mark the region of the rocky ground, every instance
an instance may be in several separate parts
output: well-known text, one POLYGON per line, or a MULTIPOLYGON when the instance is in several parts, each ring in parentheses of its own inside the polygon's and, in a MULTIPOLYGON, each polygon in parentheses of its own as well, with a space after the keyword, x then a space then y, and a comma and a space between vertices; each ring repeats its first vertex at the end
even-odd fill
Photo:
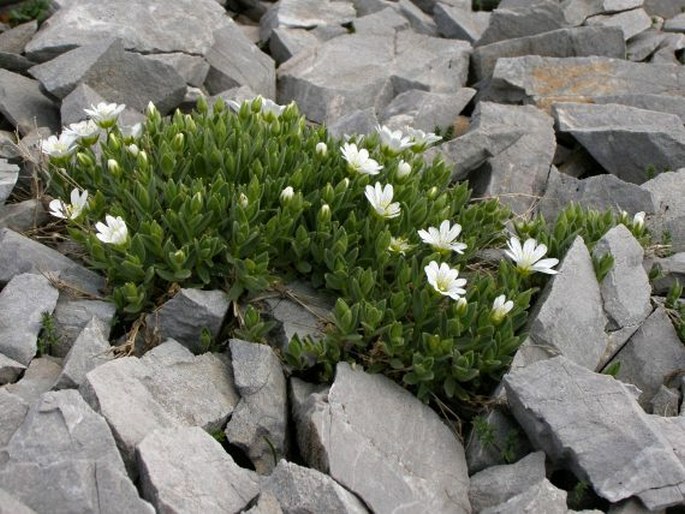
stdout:
MULTIPOLYGON (((250 0, 56 0, 49 21, 1 28, 0 50, 0 284, 0 513, 165 512, 335 513, 339 512, 564 513, 589 507, 612 513, 670 512, 685 505, 685 418, 681 403, 685 348, 676 333, 662 296, 677 278, 685 283, 685 0, 503 0, 494 13, 472 11, 470 0, 283 0, 273 3, 250 0), (377 124, 454 132, 456 137, 430 150, 428 158, 441 154, 454 168, 454 179, 468 179, 479 196, 498 196, 520 215, 541 212, 551 218, 571 200, 593 208, 645 212, 651 233, 670 244, 670 257, 648 255, 622 224, 608 232, 593 251, 614 254, 615 266, 599 284, 584 240, 577 238, 534 308, 525 340, 481 424, 463 444, 435 413, 389 380, 340 363, 333 385, 325 387, 286 378, 272 348, 232 339, 229 353, 201 353, 199 328, 219 331, 229 305, 220 291, 184 290, 160 308, 148 329, 157 331, 165 342, 143 355, 114 358, 109 336, 115 308, 99 296, 104 279, 29 236, 50 220, 41 201, 27 195, 42 138, 83 117, 83 108, 102 100, 127 104, 123 122, 135 123, 150 100, 164 113, 190 106, 201 93, 240 100, 260 94, 284 104, 294 100, 310 121, 327 123, 334 134, 371 132, 377 124), (51 354, 37 357, 43 312, 53 313, 51 354), (650 284, 646 271, 659 264, 663 276, 650 284), (600 372, 620 360, 617 380, 600 372)), ((297 284, 297 295, 315 308, 307 310, 288 298, 270 299, 273 317, 281 323, 280 345, 296 332, 317 334, 317 312, 326 312, 326 301, 297 284)))

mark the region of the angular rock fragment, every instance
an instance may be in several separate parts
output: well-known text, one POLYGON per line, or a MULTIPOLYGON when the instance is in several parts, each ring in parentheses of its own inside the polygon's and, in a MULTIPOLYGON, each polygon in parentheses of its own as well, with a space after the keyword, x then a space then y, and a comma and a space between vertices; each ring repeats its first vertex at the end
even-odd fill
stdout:
POLYGON ((103 332, 104 339, 109 341, 110 328, 113 324, 116 308, 113 303, 101 300, 73 299, 66 294, 61 294, 58 300, 53 314, 57 343, 52 345, 50 354, 59 357, 66 357, 77 338, 82 331, 94 318, 100 321, 99 325, 103 332))
POLYGON ((681 202, 685 194, 685 167, 673 172, 660 173, 652 179, 642 184, 643 188, 651 193, 654 200, 654 211, 656 215, 647 220, 647 225, 653 236, 664 238, 668 236, 671 251, 676 252, 685 251, 685 202, 681 202))
POLYGON ((20 398, 28 404, 31 405, 38 400, 41 395, 51 389, 61 371, 61 360, 48 357, 33 358, 23 376, 18 382, 6 385, 3 389, 12 394, 20 398))
POLYGON ((310 435, 314 440, 309 444, 321 451, 316 462, 308 462, 311 466, 329 474, 334 479, 361 498, 376 513, 419 510, 441 513, 462 513, 471 512, 467 498, 468 478, 463 449, 452 433, 427 406, 385 377, 353 370, 347 363, 338 363, 335 382, 330 389, 327 403, 310 409, 310 435), (374 413, 384 413, 381 418, 374 413))
POLYGON ((270 474, 279 459, 287 455, 288 445, 288 409, 286 383, 280 360, 269 346, 235 339, 230 339, 230 347, 235 385, 240 395, 240 399, 224 431, 228 441, 244 450, 254 465, 258 474, 270 474))
POLYGON ((20 374, 24 372, 26 366, 0 353, 0 385, 2 385, 16 381, 20 374))
POLYGON ((680 400, 680 393, 676 390, 662 385, 650 401, 650 410, 655 415, 665 417, 673 417, 678 415, 680 400))
POLYGON ((561 3, 565 18, 571 25, 579 25, 592 16, 603 14, 615 13, 641 7, 645 0, 567 0, 561 3))
POLYGON ((586 24, 591 25, 598 25, 604 27, 617 27, 621 29, 624 35, 625 41, 633 37, 648 29, 652 26, 652 21, 648 14, 642 9, 635 9, 614 14, 594 16, 586 20, 586 24))
POLYGON ((271 34, 269 41, 270 54, 278 66, 298 53, 312 46, 319 44, 320 40, 313 32, 305 29, 280 27, 274 29, 271 34))
POLYGON ((351 135, 365 135, 375 133, 379 123, 374 107, 370 107, 365 109, 353 111, 339 118, 327 125, 328 133, 335 138, 344 139, 351 135))
POLYGON ((563 12, 559 3, 551 0, 530 0, 525 2, 513 1, 503 2, 492 12, 489 23, 482 36, 474 45, 481 46, 508 39, 529 36, 562 28, 567 25, 563 12))
POLYGON ((545 478, 543 479, 519 494, 499 505, 483 509, 480 514, 511 514, 544 512, 546 514, 566 514, 570 512, 567 506, 567 492, 557 488, 545 478))
POLYGON ((417 129, 432 132, 437 129, 446 130, 453 125, 459 115, 476 93, 473 88, 463 88, 454 93, 435 93, 414 89, 402 93, 394 98, 383 110, 379 116, 382 123, 395 130, 402 129, 408 126, 417 129))
MULTIPOLYGON (((62 123, 64 126, 84 120, 88 117, 84 110, 101 102, 113 102, 109 98, 105 98, 92 88, 86 84, 78 84, 62 101, 60 112, 62 123)), ((145 117, 142 113, 126 106, 119 116, 118 120, 119 126, 131 126, 137 123, 144 121, 145 117)))
POLYGON ((359 499, 341 486, 327 475, 313 469, 300 466, 282 459, 270 475, 262 480, 262 490, 266 491, 275 497, 285 513, 304 512, 317 512, 335 514, 363 514, 369 512, 359 500, 359 499))
POLYGON ((53 389, 78 388, 89 371, 115 357, 110 351, 111 347, 108 338, 110 327, 94 316, 83 329, 75 341, 64 360, 63 369, 55 384, 53 389))
POLYGON ((355 8, 351 3, 328 0, 280 0, 273 5, 260 20, 260 39, 264 42, 268 41, 273 30, 277 28, 301 28, 310 29, 322 25, 341 25, 351 22, 356 16, 355 8))
POLYGON ((0 51, 15 54, 22 54, 27 43, 29 43, 34 36, 38 29, 38 24, 36 20, 31 20, 31 21, 23 23, 1 33, 0 34, 0 51))
POLYGON ((637 495, 651 511, 684 502, 685 468, 660 430, 641 409, 626 386, 609 376, 594 373, 560 356, 550 359, 539 361, 505 375, 503 380, 509 405, 513 413, 536 447, 542 449, 553 462, 573 471, 577 477, 588 480, 597 494, 613 503, 637 495))
POLYGON ((239 467, 214 438, 198 427, 181 427, 163 430, 158 430, 145 437, 137 448, 137 459, 140 470, 142 495, 154 505, 158 512, 201 512, 209 514, 237 513, 247 506, 249 502, 259 494, 259 484, 256 476, 253 472, 239 467))
POLYGON ((685 284, 685 252, 680 252, 667 257, 653 259, 652 264, 657 266, 660 270, 660 276, 651 282, 654 294, 666 294, 672 285, 677 281, 681 284, 685 284))
POLYGON ((606 170, 625 181, 641 184, 648 179, 648 170, 652 167, 658 169, 676 169, 685 165, 685 129, 679 116, 614 104, 598 105, 574 103, 560 103, 552 107, 560 132, 572 134, 606 170))
POLYGON ((465 40, 471 43, 480 39, 488 26, 490 19, 490 12, 474 12, 469 8, 453 6, 441 2, 437 2, 435 6, 433 14, 437 27, 439 33, 444 37, 451 39, 465 40))
POLYGON ((19 177, 19 173, 20 169, 17 165, 9 163, 6 159, 0 159, 0 206, 4 205, 6 199, 10 196, 19 177))
POLYGON ((0 113, 18 130, 20 134, 25 135, 37 126, 47 126, 53 131, 58 131, 60 123, 56 106, 40 89, 39 82, 4 69, 0 69, 0 113))
POLYGON ((44 276, 25 273, 17 275, 9 281, 0 294, 0 353, 26 366, 34 357, 38 349, 37 344, 38 336, 42 328, 42 318, 44 313, 51 314, 55 307, 59 293, 44 276))
POLYGON ((377 35, 393 35, 396 31, 409 29, 410 25, 409 20, 400 14, 397 10, 390 7, 387 7, 382 10, 375 13, 354 19, 352 22, 356 34, 377 35))
POLYGON ((654 94, 640 94, 638 95, 624 94, 622 95, 596 97, 593 99, 594 103, 601 104, 620 104, 651 111, 661 112, 678 116, 685 125, 685 97, 654 94))
POLYGON ((0 388, 0 408, 3 414, 0 418, 0 448, 4 448, 16 431, 22 424, 29 408, 29 404, 19 396, 11 393, 5 388, 0 388))
POLYGON ((209 65, 201 56, 180 53, 148 54, 148 59, 159 61, 175 69, 179 75, 183 78, 188 85, 198 87, 202 86, 209 70, 209 65))

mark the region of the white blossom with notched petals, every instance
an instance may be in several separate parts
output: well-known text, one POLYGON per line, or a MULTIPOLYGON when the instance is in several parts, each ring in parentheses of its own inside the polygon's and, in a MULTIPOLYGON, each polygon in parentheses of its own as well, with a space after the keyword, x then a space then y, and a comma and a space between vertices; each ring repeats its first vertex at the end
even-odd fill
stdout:
POLYGON ((286 202, 293 198, 294 194, 294 190, 292 186, 287 186, 287 187, 283 189, 280 195, 280 197, 281 201, 286 202))
POLYGON ((58 218, 74 220, 78 218, 86 207, 88 198, 88 191, 84 190, 82 193, 75 187, 71 192, 70 196, 71 204, 65 204, 61 199, 53 199, 49 204, 50 214, 58 218))
POLYGON ((98 125, 103 128, 108 128, 113 126, 117 121, 120 114, 125 108, 125 104, 119 104, 113 103, 101 102, 96 105, 91 105, 91 109, 84 109, 85 113, 98 125))
POLYGON ((551 268, 560 262, 555 258, 542 259, 547 252, 547 247, 543 244, 538 244, 536 240, 532 238, 527 239, 522 246, 518 237, 513 236, 507 244, 508 250, 505 250, 505 254, 515 262, 518 269, 526 273, 535 272, 539 272, 547 274, 555 274, 558 272, 551 268))
POLYGON ((453 251, 462 254, 467 247, 466 243, 456 242, 457 237, 460 235, 462 228, 458 223, 451 225, 449 220, 445 220, 440 224, 440 228, 430 227, 426 230, 419 230, 418 233, 422 241, 439 251, 453 251))
POLYGON ((61 158, 70 157, 76 149, 76 137, 64 131, 59 137, 52 135, 47 138, 49 139, 41 141, 41 151, 50 157, 57 158, 61 158))
POLYGON ((106 223, 98 222, 94 225, 97 230, 96 237, 101 241, 107 244, 120 245, 125 243, 128 238, 128 230, 124 221, 120 216, 114 217, 110 215, 106 215, 105 219, 106 223))
POLYGON ((375 212, 381 217, 389 219, 400 216, 401 211, 399 202, 392 202, 394 193, 394 187, 390 184, 383 186, 378 182, 373 186, 367 185, 365 189, 365 195, 375 212))
POLYGON ((73 123, 64 129, 64 133, 71 135, 76 140, 88 141, 93 143, 97 141, 100 131, 100 127, 92 120, 84 120, 84 121, 73 123))
POLYGON ((386 126, 377 125, 376 130, 380 137, 381 143, 381 147, 393 153, 398 153, 403 150, 411 147, 412 143, 409 137, 404 136, 400 130, 393 131, 386 126))
POLYGON ((422 130, 409 127, 407 127, 406 130, 411 143, 410 146, 415 150, 420 151, 425 149, 429 146, 443 139, 441 136, 437 136, 435 133, 429 132, 428 133, 422 130))
POLYGON ((435 261, 431 261, 424 269, 429 283, 436 291, 445 296, 448 296, 454 300, 458 300, 467 292, 463 288, 467 282, 466 279, 458 278, 459 271, 450 267, 448 264, 444 263, 439 264, 435 261))
POLYGON ((364 149, 358 149, 356 144, 352 143, 345 143, 340 148, 343 157, 347 162, 350 169, 355 172, 360 174, 375 175, 379 173, 382 168, 375 160, 370 158, 368 150, 364 149))
POLYGON ((640 228, 644 226, 645 218, 646 214, 644 211, 640 211, 635 214, 632 222, 634 226, 640 228))
POLYGON ((495 298, 492 309, 492 318, 496 321, 500 321, 512 310, 514 305, 512 300, 507 300, 505 295, 503 294, 495 298))

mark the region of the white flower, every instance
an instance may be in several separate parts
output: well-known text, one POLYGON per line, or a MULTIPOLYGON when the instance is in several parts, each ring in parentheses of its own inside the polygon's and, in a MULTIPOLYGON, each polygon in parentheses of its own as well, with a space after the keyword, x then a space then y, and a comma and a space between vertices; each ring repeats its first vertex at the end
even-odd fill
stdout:
POLYGON ((294 194, 294 190, 291 186, 287 186, 287 187, 283 189, 280 195, 280 199, 284 202, 286 202, 293 198, 294 194))
POLYGON ((136 157, 140 151, 138 147, 135 143, 133 143, 131 144, 126 146, 127 151, 134 157, 136 157))
POLYGON ((437 135, 432 132, 425 132, 419 129, 414 129, 410 127, 407 127, 407 132, 411 141, 411 147, 415 150, 419 151, 424 150, 434 143, 436 143, 442 139, 442 137, 437 135))
POLYGON ((497 321, 501 321, 513 308, 513 301, 509 300, 507 302, 506 296, 503 294, 495 298, 492 309, 492 316, 493 320, 497 321))
POLYGON ((538 245, 535 239, 530 238, 526 240, 522 247, 520 240, 514 235, 507 244, 509 250, 505 250, 505 254, 517 264, 518 269, 527 274, 535 271, 547 274, 557 274, 557 270, 550 269, 560 262, 555 258, 541 259, 547 252, 547 246, 543 244, 538 245))
POLYGON ((407 176, 411 173, 412 169, 410 165, 406 162, 404 160, 400 160, 398 164, 397 173, 397 177, 399 178, 403 178, 407 176))
POLYGON ((412 143, 409 137, 405 137, 400 130, 393 131, 384 125, 384 126, 377 125, 376 130, 380 137, 381 143, 381 147, 393 153, 398 153, 412 146, 412 143))
POLYGON ((428 230, 419 230, 418 233, 424 243, 428 244, 438 251, 453 251, 462 254, 467 247, 466 243, 461 243, 455 241, 461 232, 462 228, 457 222, 451 227, 449 220, 444 220, 440 225, 439 229, 434 227, 429 227, 428 230))
POLYGON ((322 156, 322 157, 327 155, 328 149, 326 143, 322 142, 320 142, 316 144, 315 150, 318 155, 322 156))
POLYGON ((107 162, 107 166, 108 170, 111 174, 116 175, 121 171, 120 167, 118 163, 115 159, 108 159, 107 162))
POLYGON ((91 109, 84 109, 84 110, 96 124, 103 128, 110 128, 115 124, 120 114, 125 108, 124 104, 109 103, 105 102, 101 102, 96 105, 91 105, 91 109))
POLYGON ((645 217, 646 213, 643 211, 639 211, 641 212, 636 213, 633 218, 633 225, 638 228, 640 228, 644 226, 645 217))
POLYGON ((155 105, 152 101, 149 101, 146 107, 146 111, 145 109, 147 115, 152 115, 157 114, 158 111, 155 105))
POLYGON ((128 237, 128 231, 125 222, 120 216, 114 217, 107 215, 105 216, 106 223, 98 222, 94 225, 98 232, 95 236, 102 242, 109 244, 119 245, 125 243, 128 237))
POLYGON ((409 244, 406 238, 401 237, 397 238, 392 236, 388 248, 389 252, 398 253, 404 255, 410 250, 412 249, 412 245, 409 244))
POLYGON ((463 279, 458 278, 459 273, 457 269, 453 269, 446 263, 439 264, 435 261, 431 261, 424 269, 429 283, 436 291, 455 300, 459 300, 466 292, 463 288, 467 281, 463 279))
POLYGON ((52 135, 48 137, 48 139, 41 142, 41 148, 42 152, 50 157, 59 158, 64 158, 70 156, 76 149, 76 138, 69 133, 63 132, 59 137, 52 135))
POLYGON ((88 191, 84 190, 81 194, 78 189, 74 188, 70 193, 71 204, 65 204, 61 199, 54 199, 49 204, 50 214, 58 218, 74 220, 80 216, 87 204, 88 195, 88 191))
POLYGON ((81 140, 93 144, 97 141, 100 131, 100 127, 92 120, 87 120, 71 124, 63 131, 71 136, 76 140, 81 140))
POLYGON ((270 99, 259 96, 256 98, 261 98, 262 101, 261 106, 261 114, 272 114, 277 117, 281 115, 287 106, 283 106, 276 103, 270 99))
POLYGON ((136 140, 140 138, 142 134, 143 130, 143 126, 140 122, 130 126, 124 126, 120 127, 122 135, 125 139, 132 139, 136 140))
POLYGON ((382 187, 380 183, 376 182, 375 186, 367 185, 365 189, 365 195, 372 207, 379 216, 389 219, 397 217, 400 215, 400 204, 397 202, 392 202, 394 193, 394 189, 392 185, 388 184, 382 187))
POLYGON ((340 148, 343 157, 347 162, 350 169, 355 172, 361 174, 375 175, 379 173, 382 168, 375 160, 370 158, 368 150, 364 149, 359 150, 356 144, 352 143, 346 143, 340 148))

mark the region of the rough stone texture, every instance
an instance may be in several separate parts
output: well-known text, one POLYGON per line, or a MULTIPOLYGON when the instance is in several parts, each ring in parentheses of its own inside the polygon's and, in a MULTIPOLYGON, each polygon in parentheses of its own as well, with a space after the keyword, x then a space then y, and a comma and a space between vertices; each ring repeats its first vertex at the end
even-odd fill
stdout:
POLYGON ((486 12, 472 12, 471 10, 456 6, 451 6, 440 2, 435 5, 433 13, 438 31, 443 37, 467 41, 471 43, 480 39, 487 27, 490 20, 490 13, 486 12))
POLYGON ((94 317, 102 321, 102 329, 106 328, 104 339, 109 340, 110 328, 113 322, 116 311, 114 303, 100 300, 72 299, 66 294, 60 294, 53 315, 58 343, 51 347, 51 355, 59 357, 65 357, 81 332, 91 321, 94 317))
POLYGON ((654 201, 656 215, 648 220, 647 225, 653 235, 658 236, 668 232, 671 238, 671 251, 676 252, 685 251, 685 204, 682 200, 685 194, 685 168, 669 173, 660 173, 654 178, 642 184, 643 188, 652 194, 654 201))
POLYGON ((354 134, 359 135, 371 134, 376 132, 376 127, 380 125, 373 106, 362 110, 355 110, 339 118, 327 125, 328 133, 334 137, 342 139, 354 134))
POLYGON ((42 203, 37 199, 31 199, 20 202, 8 204, 0 207, 0 228, 8 228, 15 231, 22 232, 30 230, 45 225, 49 220, 49 216, 45 210, 42 203))
POLYGON ((220 430, 232 412, 238 400, 233 384, 233 376, 229 363, 224 356, 208 353, 195 357, 185 348, 175 341, 168 341, 146 353, 142 359, 128 357, 111 361, 96 368, 87 374, 80 390, 86 400, 108 420, 130 473, 135 474, 134 457, 135 447, 144 437, 155 429, 174 428, 182 426, 198 426, 209 431, 220 430))
POLYGON ((278 102, 285 103, 294 100, 308 119, 318 122, 331 122, 354 110, 374 107, 377 111, 384 107, 397 94, 410 89, 422 89, 433 92, 446 93, 458 91, 467 81, 469 46, 466 42, 449 41, 402 30, 394 36, 381 36, 354 34, 338 37, 319 46, 302 52, 282 65, 279 70, 278 102), (361 68, 359 62, 365 62, 361 68))
POLYGON ((557 488, 544 477, 542 480, 529 487, 529 488, 505 502, 499 505, 481 510, 481 514, 515 514, 524 513, 567 514, 569 511, 567 505, 567 492, 557 488))
POLYGON ((155 54, 147 55, 148 59, 159 61, 175 69, 178 73, 185 81, 189 85, 197 87, 202 86, 209 70, 209 65, 201 56, 190 55, 183 53, 170 53, 166 54, 155 54))
POLYGON ((525 366, 532 362, 561 354, 577 364, 594 371, 600 363, 608 342, 604 332, 607 320, 603 311, 599 285, 596 278, 591 257, 581 237, 577 236, 561 262, 557 267, 558 274, 553 276, 545 287, 530 314, 528 325, 528 336, 517 352, 512 363, 512 369, 525 366))
POLYGON ((257 472, 261 474, 270 474, 279 459, 286 456, 288 448, 288 409, 286 383, 279 359, 269 346, 234 339, 230 339, 230 348, 235 385, 241 397, 226 427, 225 432, 228 441, 244 450, 254 465, 257 472))
POLYGON ((410 26, 409 20, 400 14, 397 10, 390 7, 387 7, 382 10, 359 18, 355 18, 352 22, 355 33, 359 34, 374 35, 391 35, 400 30, 407 30, 410 26))
POLYGON ((616 355, 611 362, 617 361, 621 363, 620 369, 615 378, 633 384, 643 392, 638 401, 644 408, 648 408, 653 397, 664 382, 671 374, 685 367, 685 346, 681 343, 669 318, 663 308, 658 307, 645 321, 616 355))
POLYGON ((355 8, 352 3, 327 0, 281 0, 273 5, 260 20, 260 39, 265 42, 269 40, 273 30, 279 27, 311 29, 321 25, 340 25, 351 22, 356 16, 355 8))
POLYGON ((560 6, 558 2, 550 0, 532 0, 525 2, 510 2, 495 9, 490 17, 489 23, 481 38, 476 42, 475 46, 481 46, 499 41, 537 34, 563 28, 567 24, 560 6))
POLYGON ((217 337, 227 311, 228 311, 229 303, 225 293, 219 290, 205 291, 197 289, 181 289, 178 294, 147 318, 147 328, 149 335, 162 341, 172 338, 195 353, 200 353, 207 350, 201 346, 201 337, 203 329, 207 329, 213 338, 217 337))
POLYGON ((645 0, 567 0, 562 3, 562 7, 566 20, 573 25, 579 25, 592 16, 608 13, 613 13, 641 7, 645 0))
POLYGON ((294 421, 295 432, 298 448, 305 462, 321 462, 320 468, 326 468, 328 463, 325 449, 317 438, 311 435, 317 433, 318 427, 322 420, 322 414, 324 410, 330 388, 324 385, 319 385, 306 382, 292 376, 289 380, 289 397, 291 408, 291 415, 294 421))
POLYGON ((24 365, 28 365, 35 355, 37 350, 37 340, 42 327, 42 314, 46 312, 51 314, 55 307, 58 296, 58 292, 43 275, 27 274, 15 275, 0 293, 0 352, 6 356, 24 365))
POLYGON ((494 100, 512 102, 531 101, 541 107, 546 108, 557 101, 578 102, 588 101, 597 96, 632 94, 665 94, 673 96, 685 96, 681 85, 685 79, 685 68, 676 66, 660 64, 635 63, 623 60, 596 56, 587 57, 561 58, 534 56, 517 57, 500 59, 495 67, 492 87, 487 97, 494 100), (562 78, 568 76, 574 76, 573 82, 562 78))
POLYGON ((311 47, 319 44, 320 40, 312 31, 304 29, 299 29, 280 27, 273 30, 270 37, 269 44, 270 54, 278 66, 298 53, 311 47))
POLYGON ((59 278, 63 282, 81 291, 97 295, 100 289, 104 287, 104 279, 99 275, 89 270, 69 259, 60 253, 9 229, 0 229, 0 283, 6 283, 14 276, 21 273, 49 274, 59 278))
POLYGON ((5 202, 12 192, 19 176, 20 167, 10 163, 5 159, 0 159, 0 206, 4 205, 5 202))
POLYGON ((34 358, 29 365, 22 378, 18 382, 6 385, 2 388, 10 393, 19 397, 30 405, 36 402, 42 394, 50 390, 55 382, 61 371, 61 360, 49 357, 34 358))
POLYGON ((681 252, 670 256, 662 258, 653 258, 653 264, 659 267, 662 276, 652 282, 652 286, 654 294, 666 294, 672 285, 677 281, 681 284, 685 284, 685 252, 681 252))
POLYGON ((210 94, 217 94, 232 87, 249 86, 257 93, 271 99, 276 99, 276 77, 275 64, 272 58, 260 51, 258 47, 251 42, 247 38, 236 24, 232 23, 214 33, 214 43, 204 56, 210 66, 204 84, 210 94))
POLYGON ((648 179, 648 168, 653 167, 658 170, 667 169, 676 169, 685 165, 685 129, 679 116, 614 104, 598 105, 574 103, 562 103, 555 105, 552 109, 560 131, 571 134, 606 170, 625 181, 641 184, 648 179))
POLYGON ((209 514, 238 513, 259 493, 259 484, 255 474, 238 466, 231 457, 214 438, 198 427, 185 427, 163 430, 158 430, 145 437, 137 449, 137 459, 139 464, 143 497, 152 503, 159 512, 177 513, 190 512, 201 512, 209 514))
POLYGON ((262 491, 266 491, 274 496, 285 513, 305 512, 335 514, 363 514, 368 512, 360 500, 328 476, 313 469, 300 466, 282 459, 270 475, 262 480, 262 491))
POLYGON ((652 21, 648 14, 642 9, 635 9, 610 15, 601 15, 593 16, 585 22, 589 25, 598 25, 604 27, 617 27, 621 29, 626 40, 628 40, 633 37, 648 29, 652 26, 652 21))
POLYGON ((413 89, 402 93, 397 96, 384 108, 379 117, 383 124, 395 130, 402 129, 407 126, 425 131, 432 132, 437 128, 445 130, 452 126, 459 115, 476 93, 473 88, 463 88, 455 93, 434 93, 413 89))
POLYGON ((327 404, 312 408, 309 417, 312 445, 324 451, 315 462, 308 462, 311 466, 328 473, 331 477, 356 494, 376 513, 420 510, 438 513, 470 513, 467 497, 468 479, 463 449, 454 436, 432 410, 385 377, 353 370, 347 363, 338 363, 335 381, 329 391, 327 404), (406 441, 415 441, 411 446, 406 441))
POLYGON ((621 104, 651 111, 656 111, 676 115, 685 123, 685 97, 674 96, 653 94, 644 94, 636 95, 627 94, 612 96, 596 97, 592 100, 598 104, 621 104))
POLYGON ((36 514, 34 510, 28 507, 6 491, 0 488, 0 514, 36 514))
POLYGON ((53 389, 78 388, 89 371, 113 358, 108 338, 110 326, 94 316, 83 329, 75 341, 69 352, 64 360, 63 369, 53 389))
POLYGON ((18 130, 21 135, 25 135, 37 126, 46 126, 56 132, 59 128, 59 119, 57 109, 53 102, 40 90, 39 82, 4 69, 0 69, 0 113, 18 130))
POLYGON ((668 417, 678 416, 679 412, 680 394, 677 390, 661 385, 656 393, 650 401, 650 410, 654 415, 668 417))
POLYGON ((626 46, 622 31, 618 28, 608 27, 575 27, 559 29, 531 36, 526 36, 493 43, 475 48, 472 55, 472 68, 475 74, 475 79, 480 80, 491 77, 498 59, 530 55, 537 55, 551 57, 578 57, 596 55, 624 59, 626 52, 626 46))
POLYGON ((521 134, 514 143, 488 159, 484 165, 470 174, 470 183, 476 196, 496 196, 516 214, 524 214, 534 205, 536 198, 542 195, 553 159, 556 145, 552 119, 544 113, 531 106, 515 106, 503 105, 487 102, 480 102, 473 115, 472 130, 479 131, 490 134, 494 131, 521 134), (525 131, 521 132, 521 127, 525 127, 525 131))
POLYGON ((212 32, 230 23, 223 8, 214 0, 179 0, 171 2, 166 0, 151 0, 146 3, 147 9, 142 9, 136 0, 127 0, 108 3, 103 3, 98 0, 87 0, 76 2, 63 2, 59 9, 47 22, 26 47, 27 58, 42 62, 74 48, 98 42, 104 37, 117 37, 123 39, 127 49, 143 53, 158 53, 181 52, 203 56, 213 43, 212 32))
POLYGON ((503 378, 510 408, 536 447, 542 449, 551 460, 561 466, 568 467, 578 476, 588 480, 598 495, 614 502, 633 496, 639 497, 649 508, 654 510, 681 502, 685 499, 679 489, 685 481, 685 469, 669 443, 636 402, 632 392, 624 385, 610 376, 594 373, 561 356, 536 362, 524 368, 512 371, 503 378))
POLYGON ((546 477, 545 460, 545 452, 534 452, 513 464, 493 466, 471 476, 470 483, 469 498, 473 511, 478 512, 489 507, 494 507, 525 491, 530 487, 542 481, 546 477))
POLYGON ((16 381, 20 374, 24 372, 26 366, 0 353, 0 385, 2 385, 16 381))
MULTIPOLYGON (((22 424, 29 408, 29 404, 19 396, 11 393, 5 388, 0 388, 0 409, 3 414, 0 418, 0 448, 4 448, 16 431, 22 424)), ((0 500, 0 513, 1 509, 2 503, 0 500)))
POLYGON ((31 20, 31 21, 23 23, 1 33, 0 34, 0 51, 15 54, 22 54, 26 45, 34 36, 38 28, 38 24, 36 20, 31 20))
POLYGON ((261 491, 257 501, 250 509, 244 511, 245 514, 283 514, 283 510, 281 508, 277 499, 269 492, 261 491))
POLYGON ((30 410, 23 423, 12 437, 6 448, 8 460, 0 470, 0 487, 9 491, 28 506, 39 512, 69 513, 80 512, 116 512, 153 513, 151 506, 139 498, 136 488, 126 474, 124 466, 107 423, 86 404, 77 391, 46 392, 30 410))
POLYGON ((627 42, 627 52, 626 56, 629 60, 637 62, 643 61, 651 57, 664 43, 667 38, 667 34, 662 31, 655 28, 650 28, 637 35, 627 42))

